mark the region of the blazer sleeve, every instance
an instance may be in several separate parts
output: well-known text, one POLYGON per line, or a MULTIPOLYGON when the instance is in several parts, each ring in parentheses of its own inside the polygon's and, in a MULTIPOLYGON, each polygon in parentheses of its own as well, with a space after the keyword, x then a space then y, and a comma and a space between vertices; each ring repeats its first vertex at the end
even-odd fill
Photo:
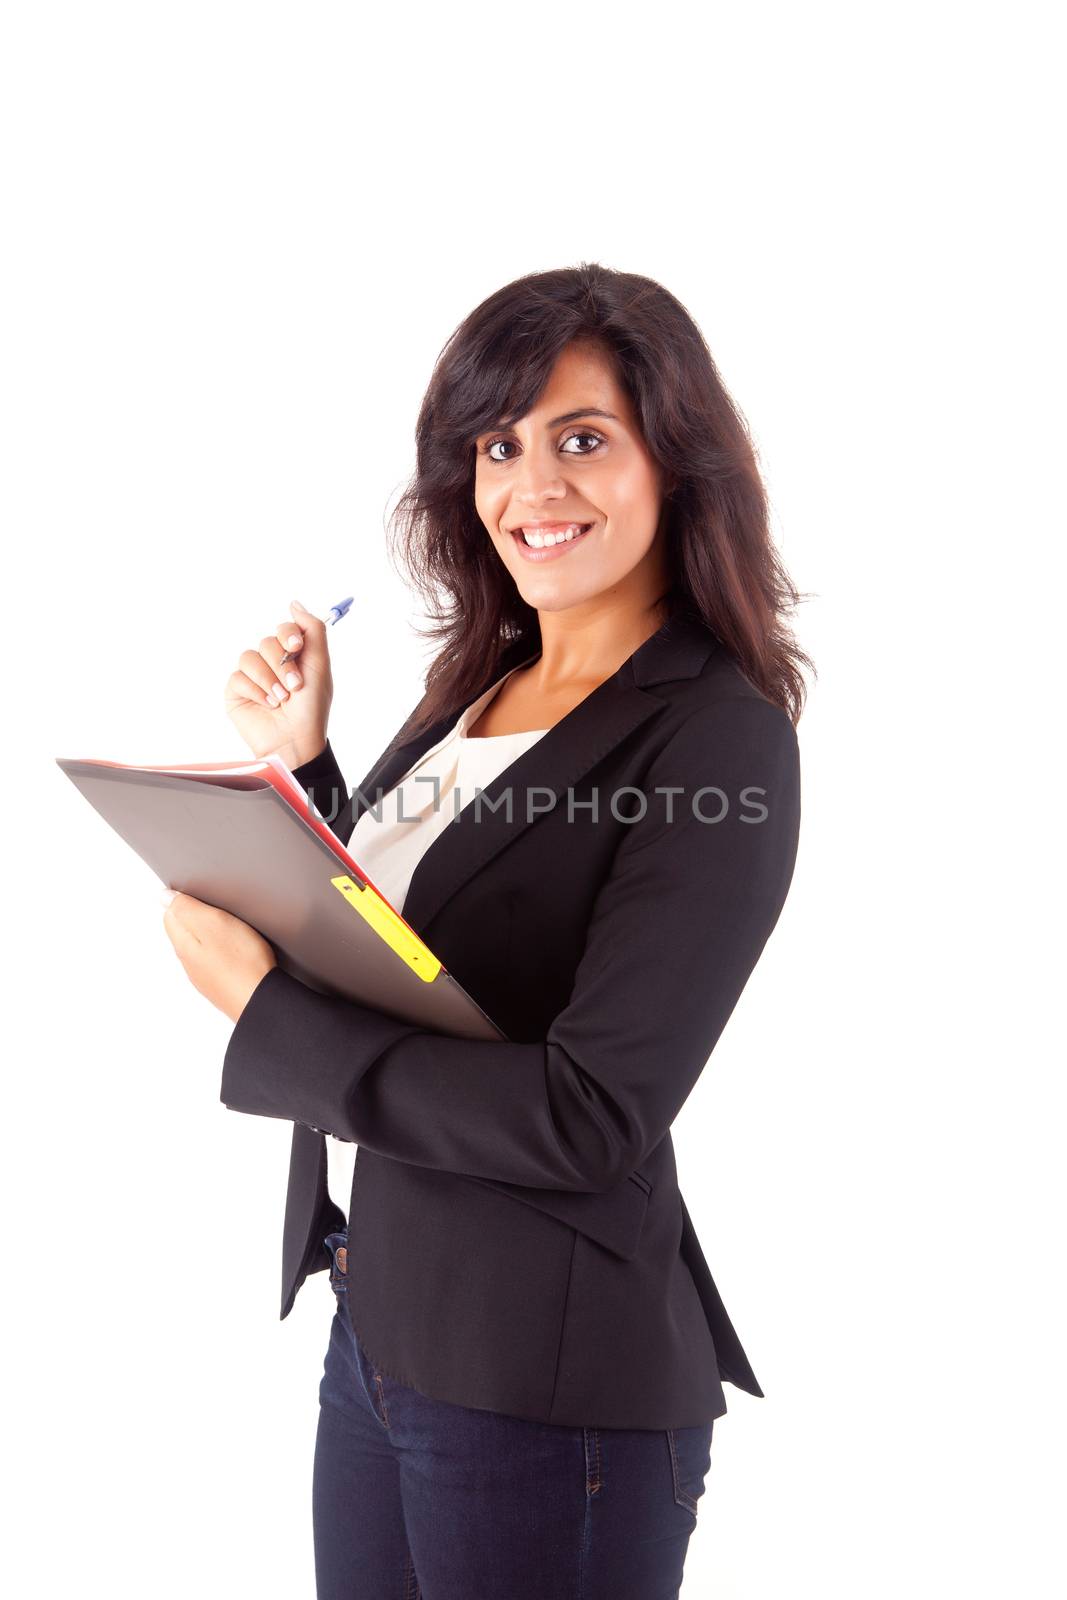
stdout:
MULTIPOLYGON (((793 875, 800 821, 799 753, 795 729, 784 712, 764 699, 735 699, 704 707, 687 720, 658 754, 641 789, 648 802, 642 818, 629 822, 594 904, 570 998, 538 1042, 471 1041, 412 1026, 365 1005, 319 994, 276 966, 262 978, 234 1027, 225 1055, 220 1098, 229 1109, 301 1122, 409 1164, 533 1187, 606 1192, 639 1167, 667 1132, 699 1077, 779 917, 793 875), (720 789, 730 802, 723 820, 713 821, 721 808, 720 789)), ((344 788, 328 745, 313 766, 319 809, 331 807, 330 787, 344 788)))

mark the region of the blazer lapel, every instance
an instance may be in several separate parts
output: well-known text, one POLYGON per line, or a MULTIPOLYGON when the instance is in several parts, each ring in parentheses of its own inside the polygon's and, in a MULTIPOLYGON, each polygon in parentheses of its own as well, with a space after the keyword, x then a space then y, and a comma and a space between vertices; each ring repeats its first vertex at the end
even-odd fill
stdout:
POLYGON ((442 739, 465 709, 470 705, 495 681, 515 666, 534 659, 539 650, 519 656, 520 641, 513 643, 505 649, 494 677, 483 682, 475 692, 423 731, 380 756, 355 790, 351 793, 330 825, 335 834, 347 844, 353 828, 365 811, 373 809, 379 797, 386 795, 423 754, 442 739))
MULTIPOLYGON (((481 803, 473 795, 435 839, 417 863, 404 903, 403 918, 423 936, 438 911, 480 870, 551 807, 566 803, 567 792, 631 733, 663 708, 663 700, 644 691, 659 682, 696 675, 718 643, 714 634, 702 624, 675 617, 649 638, 611 675, 485 787, 481 803), (494 810, 493 803, 510 788, 512 792, 510 814, 506 803, 494 810)), ((443 738, 463 710, 486 691, 488 682, 466 701, 432 726, 379 761, 359 787, 361 793, 352 797, 354 821, 397 783, 423 753, 443 738)), ((492 681, 540 653, 534 650, 511 662, 506 655, 492 681)), ((610 796, 600 796, 600 805, 610 805, 610 796)))
MULTIPOLYGON (((658 702, 615 674, 602 683, 482 790, 482 799, 472 794, 457 815, 441 831, 418 861, 404 903, 403 918, 421 933, 429 926, 437 912, 479 871, 550 808, 566 803, 568 787, 574 786, 626 736, 661 709, 658 702), (492 805, 510 790, 510 804, 492 805)), ((601 796, 599 804, 606 805, 610 797, 601 796)))

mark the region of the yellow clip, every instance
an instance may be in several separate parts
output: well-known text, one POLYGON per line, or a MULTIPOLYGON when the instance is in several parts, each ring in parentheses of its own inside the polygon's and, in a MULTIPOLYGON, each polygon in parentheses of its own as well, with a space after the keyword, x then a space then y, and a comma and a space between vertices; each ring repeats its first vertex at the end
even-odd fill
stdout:
POLYGON ((364 919, 406 963, 419 978, 426 982, 432 982, 441 970, 441 963, 418 937, 372 888, 352 880, 348 875, 331 878, 331 882, 364 919))

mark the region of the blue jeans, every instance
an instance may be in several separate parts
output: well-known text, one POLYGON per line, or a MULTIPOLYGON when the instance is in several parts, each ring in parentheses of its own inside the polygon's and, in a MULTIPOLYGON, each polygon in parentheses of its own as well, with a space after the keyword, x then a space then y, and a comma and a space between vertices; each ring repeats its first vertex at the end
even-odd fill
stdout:
POLYGON ((312 1495, 317 1600, 676 1600, 709 1464, 713 1424, 662 1430, 626 1430, 544 1424, 429 1398, 375 1369, 351 1327, 347 1307, 346 1230, 327 1235, 336 1305, 321 1383, 312 1495))

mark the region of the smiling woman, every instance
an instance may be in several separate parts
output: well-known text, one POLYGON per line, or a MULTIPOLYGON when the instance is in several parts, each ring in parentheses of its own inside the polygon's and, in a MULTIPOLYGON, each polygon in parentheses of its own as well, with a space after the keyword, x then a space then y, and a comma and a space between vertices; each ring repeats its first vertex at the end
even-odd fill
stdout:
MULTIPOLYGON (((593 264, 523 277, 490 295, 456 330, 439 360, 417 419, 417 469, 392 518, 392 545, 431 621, 424 634, 436 647, 423 696, 393 742, 407 740, 476 688, 512 638, 538 648, 547 616, 560 621, 535 677, 546 694, 586 669, 592 684, 623 659, 617 648, 594 663, 589 623, 610 608, 616 620, 607 633, 634 646, 670 613, 701 619, 723 642, 748 680, 797 722, 805 697, 802 669, 813 667, 786 625, 800 598, 771 539, 766 493, 746 424, 721 379, 706 342, 684 306, 660 283, 593 264)), ((527 685, 512 683, 494 713, 499 721, 527 685)))
POLYGON ((677 1594, 727 1385, 763 1394, 710 1272, 679 1189, 670 1132, 745 987, 785 903, 799 842, 801 661, 784 619, 797 597, 770 542, 764 494, 747 434, 690 316, 665 289, 645 278, 586 265, 518 279, 474 310, 443 350, 417 420, 417 472, 395 514, 407 562, 440 644, 417 707, 352 793, 326 734, 333 687, 324 622, 300 608, 242 657, 227 686, 228 713, 256 755, 278 750, 357 861, 371 859, 396 908, 500 1028, 501 1040, 468 1040, 423 1030, 382 1010, 315 992, 280 967, 256 932, 183 895, 168 914, 168 930, 194 984, 236 1021, 223 1064, 221 1098, 229 1108, 294 1123, 283 1241, 282 1317, 309 1276, 328 1269, 337 1304, 320 1391, 313 1502, 318 1597, 418 1590, 454 1600, 482 1593, 541 1600, 583 1591, 628 1600, 677 1594), (325 1130, 356 1150, 347 1216, 329 1193, 325 1130), (416 784, 430 780, 450 794, 471 771, 483 789, 446 824, 416 784))
POLYGON ((668 565, 663 534, 664 474, 645 445, 635 411, 606 351, 597 342, 579 339, 564 347, 536 404, 511 429, 494 431, 477 441, 475 506, 524 602, 539 612, 561 611, 586 604, 609 588, 615 589, 621 607, 651 586, 657 595, 668 587, 668 565))

